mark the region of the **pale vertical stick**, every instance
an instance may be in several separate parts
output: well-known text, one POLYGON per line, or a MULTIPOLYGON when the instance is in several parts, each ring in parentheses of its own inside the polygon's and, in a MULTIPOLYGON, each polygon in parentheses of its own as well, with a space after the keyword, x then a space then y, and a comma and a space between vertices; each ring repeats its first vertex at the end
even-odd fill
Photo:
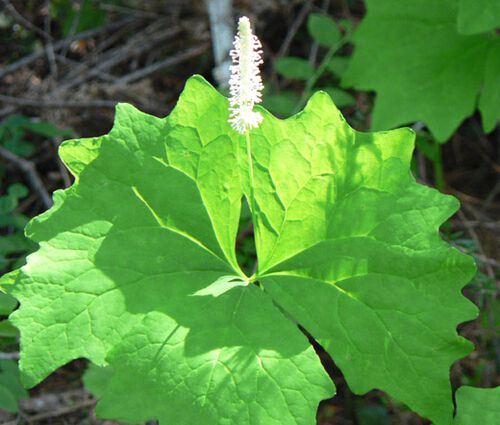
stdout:
POLYGON ((213 53, 215 65, 213 71, 213 75, 218 84, 219 88, 227 88, 230 75, 230 60, 227 53, 231 50, 233 37, 232 0, 206 0, 207 9, 209 14, 212 42, 213 53))

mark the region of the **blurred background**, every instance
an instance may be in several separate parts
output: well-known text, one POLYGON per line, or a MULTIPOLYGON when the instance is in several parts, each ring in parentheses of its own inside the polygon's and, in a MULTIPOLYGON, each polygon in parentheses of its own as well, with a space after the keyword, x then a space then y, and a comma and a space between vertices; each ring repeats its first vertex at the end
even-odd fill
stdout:
MULTIPOLYGON (((479 269, 476 277, 465 289, 465 294, 481 309, 478 319, 460 326, 460 333, 475 343, 476 351, 453 366, 451 376, 454 388, 464 384, 482 387, 500 386, 500 309, 498 301, 500 270, 500 59, 500 12, 484 12, 481 0, 474 3, 460 0, 409 0, 404 2, 375 0, 33 0, 0 0, 0 274, 23 265, 26 255, 36 248, 22 233, 27 220, 51 207, 51 192, 72 185, 72 178, 57 156, 58 145, 65 139, 101 135, 111 130, 116 102, 129 102, 144 111, 162 117, 171 111, 188 76, 199 73, 226 94, 228 75, 228 55, 237 18, 243 14, 249 16, 263 45, 264 106, 281 118, 301 110, 311 94, 320 89, 328 92, 353 128, 364 131, 387 129, 406 124, 418 133, 412 170, 419 181, 459 198, 462 208, 442 229, 442 236, 462 251, 474 255, 479 269)), ((71 362, 28 393, 20 386, 17 365, 18 354, 17 331, 6 319, 17 302, 0 292, 0 424, 113 424, 96 419, 92 411, 96 400, 88 388, 98 392, 99 380, 106 379, 82 360, 71 362)), ((428 423, 382 392, 374 391, 360 397, 350 392, 334 362, 318 348, 322 360, 338 387, 338 396, 322 403, 318 412, 319 425, 355 424, 360 425, 417 424, 428 423)), ((254 263, 253 233, 248 212, 243 214, 237 249, 240 261, 247 268, 254 263)))

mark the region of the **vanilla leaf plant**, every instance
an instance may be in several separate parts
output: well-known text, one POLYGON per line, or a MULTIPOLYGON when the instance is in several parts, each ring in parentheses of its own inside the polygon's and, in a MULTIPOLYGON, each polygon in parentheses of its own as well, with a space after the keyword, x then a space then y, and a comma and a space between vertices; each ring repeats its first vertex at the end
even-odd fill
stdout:
POLYGON ((451 364, 471 351, 471 344, 457 335, 456 325, 475 316, 475 307, 459 292, 475 273, 472 259, 448 245, 438 235, 439 226, 458 209, 457 200, 416 182, 409 170, 415 135, 409 128, 377 133, 359 133, 349 126, 326 93, 316 93, 301 113, 282 121, 254 104, 260 101, 259 46, 244 18, 235 47, 231 103, 200 76, 190 77, 174 111, 164 119, 149 116, 124 103, 117 107, 114 127, 107 136, 67 141, 60 148, 60 156, 75 177, 74 186, 54 194, 54 207, 31 221, 25 232, 40 248, 3 285, 20 302, 20 308, 10 317, 21 333, 21 371, 24 384, 32 387, 70 360, 83 357, 108 371, 105 385, 100 384, 97 415, 133 423, 156 418, 163 424, 313 425, 319 401, 334 396, 334 387, 299 324, 333 357, 354 393, 361 394, 378 387, 438 425, 451 423, 453 410, 449 374, 451 364), (243 197, 251 207, 259 265, 252 276, 245 275, 236 260, 235 243, 243 197))
POLYGON ((414 0, 396 1, 366 0, 367 13, 354 35, 355 51, 342 80, 344 87, 354 87, 359 90, 372 90, 377 93, 372 116, 373 130, 382 130, 417 121, 424 122, 438 142, 446 142, 465 119, 479 110, 484 131, 488 133, 496 128, 500 119, 500 33, 494 28, 500 28, 500 2, 496 0, 414 0))

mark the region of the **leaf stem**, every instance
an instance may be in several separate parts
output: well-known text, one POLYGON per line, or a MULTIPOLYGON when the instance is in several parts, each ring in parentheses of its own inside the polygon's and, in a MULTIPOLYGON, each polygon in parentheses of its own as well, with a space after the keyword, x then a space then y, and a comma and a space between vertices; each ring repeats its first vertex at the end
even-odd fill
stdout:
POLYGON ((307 81, 304 90, 303 94, 299 101, 295 107, 293 113, 299 112, 305 105, 307 101, 311 94, 312 90, 321 76, 322 76, 326 69, 329 63, 335 54, 339 49, 346 41, 346 37, 342 37, 335 45, 330 48, 318 67, 313 74, 307 81))

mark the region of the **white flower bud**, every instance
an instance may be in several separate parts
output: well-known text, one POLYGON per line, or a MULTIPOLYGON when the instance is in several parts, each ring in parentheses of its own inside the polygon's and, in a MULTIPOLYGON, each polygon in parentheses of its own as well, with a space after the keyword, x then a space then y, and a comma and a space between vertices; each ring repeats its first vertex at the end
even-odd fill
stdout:
POLYGON ((260 40, 252 33, 249 19, 246 17, 240 17, 238 24, 238 32, 233 42, 234 48, 230 53, 233 63, 230 68, 231 72, 231 76, 229 81, 230 89, 230 116, 229 121, 234 129, 242 134, 246 133, 249 129, 258 127, 262 120, 262 114, 253 111, 254 104, 261 102, 261 92, 263 88, 262 80, 260 74, 259 65, 263 63, 261 56, 262 53, 260 40))

